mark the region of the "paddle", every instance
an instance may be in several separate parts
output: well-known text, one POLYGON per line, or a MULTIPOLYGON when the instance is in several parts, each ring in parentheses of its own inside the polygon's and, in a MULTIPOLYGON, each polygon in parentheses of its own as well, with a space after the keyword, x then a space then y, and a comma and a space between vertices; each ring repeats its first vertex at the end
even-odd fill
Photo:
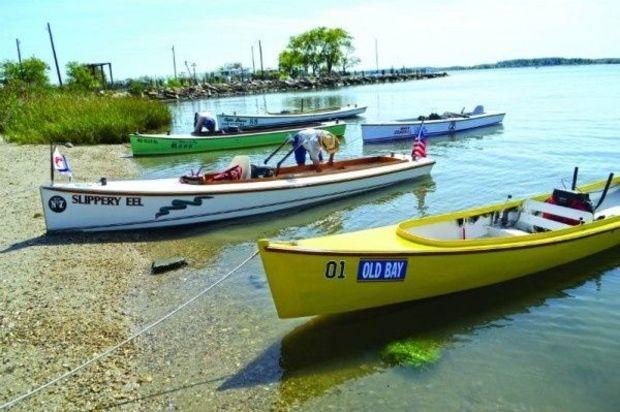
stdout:
POLYGON ((300 144, 294 147, 277 163, 277 166, 274 174, 277 176, 282 163, 296 150, 300 147, 302 146, 301 142, 300 144))
POLYGON ((264 160, 263 164, 265 164, 266 165, 273 156, 278 153, 283 146, 289 141, 289 138, 287 137, 282 144, 281 144, 264 160))

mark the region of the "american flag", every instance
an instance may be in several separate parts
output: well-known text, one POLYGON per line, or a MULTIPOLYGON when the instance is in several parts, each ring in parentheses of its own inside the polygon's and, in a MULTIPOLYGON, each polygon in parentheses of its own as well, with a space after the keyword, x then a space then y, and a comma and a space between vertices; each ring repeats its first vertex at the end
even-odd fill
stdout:
POLYGON ((427 145, 426 138, 424 135, 424 128, 421 126, 418 132, 418 134, 414 141, 412 152, 412 158, 415 160, 426 157, 426 147, 427 145))

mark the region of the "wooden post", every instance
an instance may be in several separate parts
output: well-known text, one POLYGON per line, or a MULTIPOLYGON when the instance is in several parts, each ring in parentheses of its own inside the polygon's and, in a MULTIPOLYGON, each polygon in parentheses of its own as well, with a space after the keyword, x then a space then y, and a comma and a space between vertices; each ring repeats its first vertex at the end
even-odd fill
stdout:
POLYGON ((18 58, 19 65, 21 66, 22 62, 21 55, 20 44, 20 40, 18 39, 16 39, 16 43, 18 58))
POLYGON ((50 141, 50 177, 51 183, 53 186, 54 178, 54 172, 53 153, 54 151, 53 142, 50 141))
POLYGON ((256 71, 255 66, 254 49, 253 44, 251 47, 252 63, 253 70, 253 74, 255 74, 256 71))
POLYGON ((261 74, 261 78, 264 74, 263 59, 262 44, 260 39, 259 42, 259 50, 260 60, 261 74))
POLYGON ((112 72, 112 67, 111 63, 107 63, 108 65, 110 77, 110 82, 113 86, 114 82, 112 72))
POLYGON ((57 73, 59 85, 62 86, 62 81, 59 67, 56 53, 52 34, 50 25, 51 24, 47 23, 47 27, 49 35, 55 63, 55 65, 57 73))
POLYGON ((176 61, 175 48, 173 44, 172 48, 173 66, 174 71, 174 75, 175 81, 177 78, 177 70, 176 61))

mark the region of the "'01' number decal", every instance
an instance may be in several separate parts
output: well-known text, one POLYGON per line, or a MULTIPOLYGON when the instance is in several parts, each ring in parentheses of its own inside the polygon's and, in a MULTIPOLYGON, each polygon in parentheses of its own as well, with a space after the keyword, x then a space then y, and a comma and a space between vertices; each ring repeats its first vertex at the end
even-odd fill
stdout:
POLYGON ((341 279, 345 279, 345 261, 342 260, 338 262, 334 261, 328 261, 325 268, 325 277, 329 279, 335 279, 333 278, 341 279))

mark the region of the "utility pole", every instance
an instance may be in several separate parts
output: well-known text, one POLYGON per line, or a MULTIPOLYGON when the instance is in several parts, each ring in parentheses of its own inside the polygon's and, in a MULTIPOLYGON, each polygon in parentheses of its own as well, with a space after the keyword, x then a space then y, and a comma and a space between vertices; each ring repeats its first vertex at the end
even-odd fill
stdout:
POLYGON ((375 38, 375 51, 376 69, 377 73, 379 72, 378 57, 378 49, 377 38, 375 38))
POLYGON ((253 44, 251 47, 252 61, 253 73, 254 75, 256 70, 255 67, 254 50, 253 44))
POLYGON ((196 74, 196 66, 197 66, 195 62, 193 64, 192 62, 193 73, 194 83, 197 84, 198 84, 196 74))
POLYGON ((50 24, 48 23, 47 22, 47 27, 50 39, 56 69, 58 78, 59 85, 62 86, 62 81, 59 67, 56 53, 54 43, 53 36, 51 30, 50 24))
POLYGON ((19 65, 21 66, 22 62, 21 55, 20 44, 20 40, 18 39, 16 39, 16 43, 18 58, 19 65))
POLYGON ((264 74, 263 62, 263 58, 262 45, 261 40, 259 40, 259 52, 260 58, 261 74, 261 78, 264 74))
POLYGON ((188 78, 190 78, 191 80, 192 73, 187 60, 185 60, 184 63, 188 73, 188 78))
POLYGON ((175 48, 173 44, 172 49, 173 67, 174 71, 174 75, 175 81, 177 78, 177 70, 176 61, 175 48))

